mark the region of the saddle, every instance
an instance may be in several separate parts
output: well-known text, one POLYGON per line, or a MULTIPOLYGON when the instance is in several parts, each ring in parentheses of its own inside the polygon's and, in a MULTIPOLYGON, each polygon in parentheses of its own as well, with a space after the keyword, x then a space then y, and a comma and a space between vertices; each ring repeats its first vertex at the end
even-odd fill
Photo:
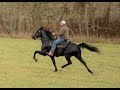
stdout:
MULTIPOLYGON (((66 47, 69 43, 70 41, 66 39, 63 40, 65 41, 60 42, 62 43, 57 44, 57 48, 64 48, 62 49, 66 48, 66 47)), ((50 45, 51 47, 54 41, 52 41, 51 43, 50 41, 50 45)))

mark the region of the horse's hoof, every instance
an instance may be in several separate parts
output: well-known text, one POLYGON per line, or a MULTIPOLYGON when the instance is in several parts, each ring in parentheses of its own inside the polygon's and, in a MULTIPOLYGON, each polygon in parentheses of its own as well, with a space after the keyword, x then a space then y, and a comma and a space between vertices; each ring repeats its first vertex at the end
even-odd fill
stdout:
POLYGON ((92 71, 89 73, 94 74, 94 72, 92 71))
POLYGON ((38 60, 38 59, 34 59, 36 63, 38 60))
POLYGON ((61 66, 61 68, 64 68, 64 66, 61 66))
POLYGON ((53 71, 56 72, 57 72, 57 70, 53 71))

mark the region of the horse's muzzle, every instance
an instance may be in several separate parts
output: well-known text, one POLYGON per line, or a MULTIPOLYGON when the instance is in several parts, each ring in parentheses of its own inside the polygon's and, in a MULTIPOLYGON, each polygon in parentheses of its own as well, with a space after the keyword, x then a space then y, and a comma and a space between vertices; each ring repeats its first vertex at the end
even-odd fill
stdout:
POLYGON ((35 40, 36 39, 33 35, 32 38, 33 39, 35 40))

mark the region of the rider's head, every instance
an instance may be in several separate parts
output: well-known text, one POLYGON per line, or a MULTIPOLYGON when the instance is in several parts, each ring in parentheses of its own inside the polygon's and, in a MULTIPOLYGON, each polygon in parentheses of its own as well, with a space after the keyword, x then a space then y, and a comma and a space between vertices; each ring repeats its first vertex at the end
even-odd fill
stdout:
POLYGON ((60 23, 61 26, 66 25, 66 23, 63 19, 60 23))

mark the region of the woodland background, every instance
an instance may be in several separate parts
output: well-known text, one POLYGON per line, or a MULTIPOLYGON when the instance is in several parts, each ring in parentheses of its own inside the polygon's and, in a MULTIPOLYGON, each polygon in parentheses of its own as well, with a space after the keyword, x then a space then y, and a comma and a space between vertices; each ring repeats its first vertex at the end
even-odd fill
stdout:
POLYGON ((77 40, 83 37, 85 38, 86 37, 93 40, 101 38, 108 39, 119 39, 120 37, 120 2, 1 2, 0 5, 0 36, 2 37, 6 37, 25 38, 31 38, 33 31, 38 30, 39 27, 42 26, 53 32, 57 31, 59 28, 59 21, 62 19, 66 20, 68 27, 70 27, 74 33, 73 37, 74 37, 75 40, 77 40))

